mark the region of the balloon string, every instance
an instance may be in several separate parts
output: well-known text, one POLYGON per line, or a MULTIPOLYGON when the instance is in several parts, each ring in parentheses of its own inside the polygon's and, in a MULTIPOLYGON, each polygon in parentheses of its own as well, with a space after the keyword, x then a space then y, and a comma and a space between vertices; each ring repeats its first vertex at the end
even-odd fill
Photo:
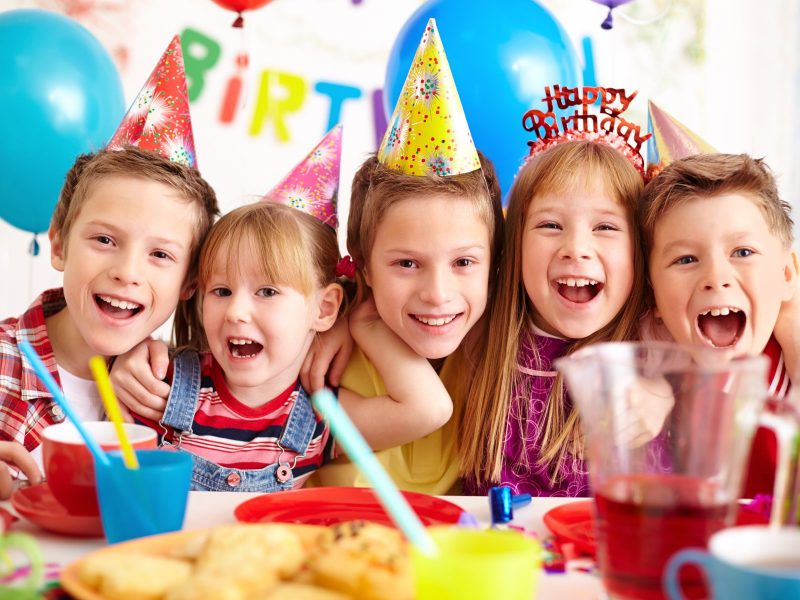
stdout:
POLYGON ((619 11, 615 14, 628 22, 635 25, 649 25, 665 17, 672 7, 673 0, 666 0, 666 6, 656 16, 646 19, 636 19, 627 15, 623 11, 619 11))
POLYGON ((248 97, 251 87, 252 70, 250 66, 251 62, 251 50, 250 37, 244 26, 240 30, 240 52, 236 59, 236 63, 242 83, 242 88, 240 94, 240 110, 246 109, 248 97))

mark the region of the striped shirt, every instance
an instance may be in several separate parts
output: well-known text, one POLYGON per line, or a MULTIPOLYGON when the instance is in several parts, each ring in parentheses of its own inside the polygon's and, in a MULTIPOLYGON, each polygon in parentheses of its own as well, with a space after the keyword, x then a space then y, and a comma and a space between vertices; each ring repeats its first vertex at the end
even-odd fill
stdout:
MULTIPOLYGON (((165 439, 186 451, 223 467, 245 470, 261 469, 277 463, 288 463, 292 468, 294 489, 302 486, 308 476, 334 457, 334 444, 327 423, 315 412, 317 426, 304 456, 287 449, 282 449, 279 442, 299 392, 299 381, 276 397, 257 407, 247 406, 235 398, 227 386, 222 370, 210 353, 201 353, 201 374, 200 391, 192 426, 192 433, 179 437, 171 428, 166 428, 165 439)), ((164 434, 165 427, 136 415, 136 419, 164 434)))
POLYGON ((34 348, 55 380, 61 385, 57 366, 45 324, 45 318, 54 315, 66 306, 62 288, 46 291, 33 302, 26 312, 18 318, 10 318, 0 322, 0 441, 17 441, 30 452, 39 446, 43 429, 64 420, 63 412, 53 399, 51 394, 37 376, 25 357, 21 355, 18 346, 19 340, 27 340, 34 348))

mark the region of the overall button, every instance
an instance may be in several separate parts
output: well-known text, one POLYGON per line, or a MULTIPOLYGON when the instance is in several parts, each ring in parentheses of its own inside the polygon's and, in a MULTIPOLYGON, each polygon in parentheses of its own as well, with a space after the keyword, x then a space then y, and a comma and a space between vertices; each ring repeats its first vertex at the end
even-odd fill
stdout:
POLYGON ((292 476, 292 472, 288 465, 280 465, 276 471, 276 478, 278 482, 283 483, 287 482, 292 476))
POLYGON ((228 485, 232 487, 236 487, 240 484, 241 480, 241 476, 237 473, 232 473, 228 475, 227 480, 228 485))
POLYGON ((56 405, 51 408, 50 413, 55 419, 59 420, 63 418, 64 416, 63 410, 60 406, 56 405))

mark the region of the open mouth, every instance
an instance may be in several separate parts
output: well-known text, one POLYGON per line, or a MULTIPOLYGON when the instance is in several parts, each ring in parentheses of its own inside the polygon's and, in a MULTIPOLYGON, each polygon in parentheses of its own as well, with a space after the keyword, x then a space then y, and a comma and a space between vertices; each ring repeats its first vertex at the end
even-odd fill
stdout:
POLYGON ((745 327, 747 318, 744 311, 736 307, 727 306, 707 309, 697 317, 697 328, 702 338, 714 348, 729 348, 735 346, 741 337, 745 327))
POLYGON ((248 339, 232 338, 228 340, 228 347, 232 356, 236 358, 252 358, 259 354, 263 349, 263 345, 259 343, 248 339))
POLYGON ((555 280, 556 287, 559 294, 564 298, 574 303, 585 303, 590 301, 596 297, 604 287, 604 283, 588 278, 560 278, 555 280))
POLYGON ((104 295, 95 295, 94 298, 96 304, 102 312, 116 319, 123 319, 130 318, 137 314, 143 309, 142 305, 132 302, 104 295))
POLYGON ((411 316, 419 322, 426 325, 434 327, 441 327, 449 324, 459 317, 462 313, 456 313, 458 314, 453 314, 437 316, 425 316, 413 314, 411 316))

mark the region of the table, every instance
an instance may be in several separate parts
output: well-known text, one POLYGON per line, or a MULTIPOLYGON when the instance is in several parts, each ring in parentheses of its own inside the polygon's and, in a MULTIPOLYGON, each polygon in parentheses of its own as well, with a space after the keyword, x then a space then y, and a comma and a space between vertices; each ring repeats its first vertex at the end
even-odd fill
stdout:
MULTIPOLYGON (((260 494, 256 493, 214 492, 190 492, 184 530, 201 529, 221 524, 235 522, 233 511, 237 505, 260 494)), ((605 596, 598 576, 576 571, 560 574, 542 574, 537 595, 538 600, 565 600, 597 600, 605 596)), ((30 533, 40 542, 47 562, 54 562, 66 565, 79 558, 106 545, 105 539, 99 538, 90 539, 66 537, 43 531, 23 518, 14 525, 14 530, 30 533)), ((515 523, 544 536, 548 533, 542 521, 543 515, 549 510, 561 504, 580 499, 562 498, 534 498, 530 505, 514 510, 515 523)), ((483 497, 453 496, 442 496, 474 515, 483 524, 491 523, 490 511, 487 499, 483 497)), ((9 502, 1 502, 0 506, 14 512, 9 502)))

